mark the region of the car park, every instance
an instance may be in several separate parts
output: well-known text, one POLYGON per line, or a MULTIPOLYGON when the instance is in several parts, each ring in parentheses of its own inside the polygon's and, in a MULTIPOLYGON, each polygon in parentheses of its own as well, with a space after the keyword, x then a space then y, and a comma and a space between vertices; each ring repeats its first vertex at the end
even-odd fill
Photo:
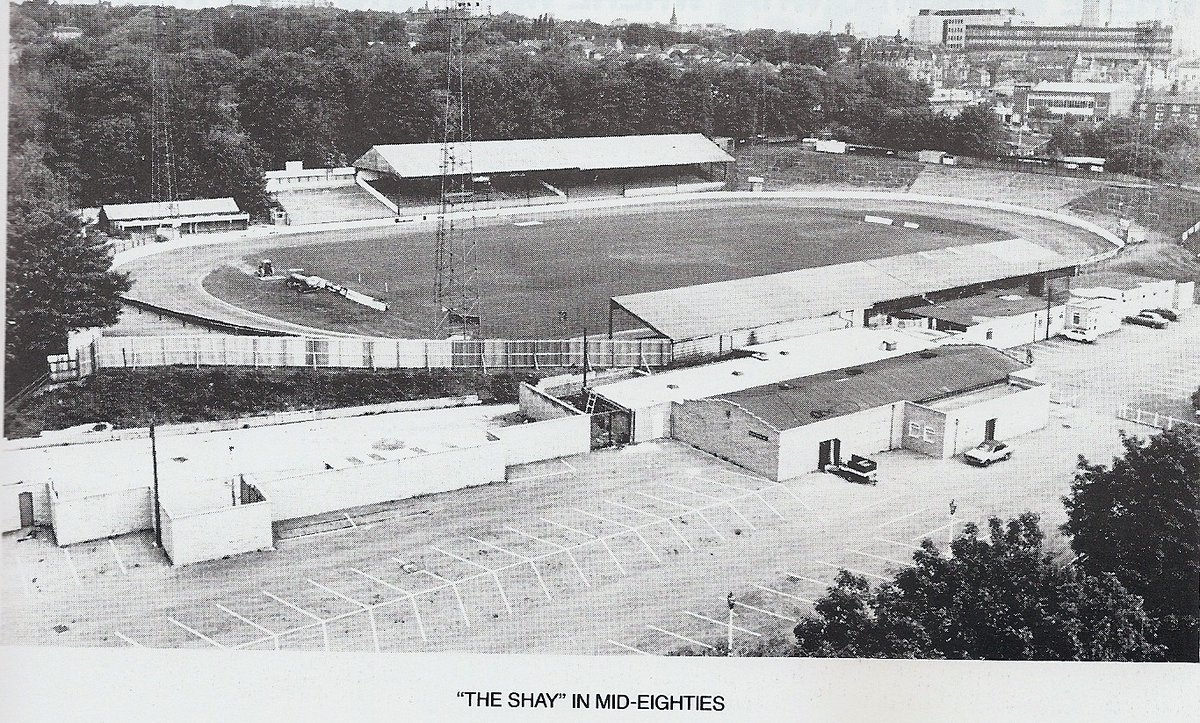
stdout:
POLYGON ((1158 329, 1163 329, 1167 326, 1168 322, 1162 317, 1150 312, 1141 312, 1141 313, 1124 317, 1124 321, 1128 323, 1158 329))
POLYGON ((964 453, 964 458, 968 463, 985 467, 995 462, 1010 459, 1012 455, 1012 448, 1005 443, 995 440, 986 440, 974 448, 964 453))

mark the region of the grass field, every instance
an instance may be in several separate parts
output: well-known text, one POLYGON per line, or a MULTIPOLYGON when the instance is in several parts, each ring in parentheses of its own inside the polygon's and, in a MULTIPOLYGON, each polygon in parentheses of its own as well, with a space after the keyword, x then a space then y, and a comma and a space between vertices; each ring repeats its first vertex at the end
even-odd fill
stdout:
MULTIPOLYGON (((895 211, 872 209, 867 201, 861 210, 793 207, 785 203, 732 207, 728 203, 681 211, 646 211, 581 218, 549 218, 537 225, 480 227, 476 232, 480 247, 484 333, 497 338, 560 338, 565 332, 578 337, 584 325, 594 333, 607 330, 607 301, 612 296, 786 271, 1012 237, 1006 233, 964 222, 911 214, 901 218, 921 224, 918 230, 864 223, 865 213, 896 217, 895 211), (564 331, 559 311, 568 312, 571 327, 564 331)), ((388 301, 391 309, 380 313, 330 294, 296 295, 279 282, 260 282, 247 274, 262 256, 250 255, 216 270, 204 280, 204 288, 216 297, 246 309, 299 324, 371 335, 420 337, 430 333, 433 234, 421 233, 377 239, 276 248, 268 253, 278 270, 297 267, 388 301)))

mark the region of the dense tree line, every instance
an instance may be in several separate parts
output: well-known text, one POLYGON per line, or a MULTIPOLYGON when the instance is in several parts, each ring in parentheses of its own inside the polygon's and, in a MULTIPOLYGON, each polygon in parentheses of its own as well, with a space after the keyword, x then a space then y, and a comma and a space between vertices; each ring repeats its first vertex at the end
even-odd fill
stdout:
MULTIPOLYGON (((389 13, 306 12, 237 8, 184 11, 157 18, 150 9, 25 4, 14 7, 14 34, 24 38, 21 58, 12 75, 12 142, 40 144, 51 169, 65 178, 82 205, 147 199, 150 176, 152 65, 156 64, 170 91, 169 120, 181 196, 232 195, 253 214, 266 210, 259 173, 296 158, 320 167, 332 158, 352 160, 376 143, 424 142, 439 138, 439 93, 445 86, 445 56, 438 51, 413 52, 402 42, 403 21, 389 13), (50 42, 31 31, 71 19, 90 30, 76 42, 50 42)), ((927 112, 928 89, 890 68, 835 65, 836 48, 830 37, 754 31, 721 41, 754 56, 778 60, 809 60, 774 73, 758 68, 704 65, 682 70, 655 59, 597 64, 557 48, 530 57, 484 38, 472 49, 465 72, 472 134, 476 139, 686 132, 747 138, 762 134, 802 135, 826 130, 847 140, 911 148, 975 135, 951 132, 963 124, 927 112)), ((552 34, 564 25, 543 17, 529 22, 529 32, 552 34)), ((519 18, 499 34, 524 32, 519 18)))
POLYGON ((1094 125, 1069 118, 1053 127, 1046 151, 1059 156, 1090 156, 1107 158, 1106 169, 1174 182, 1194 182, 1200 178, 1200 132, 1182 123, 1167 124, 1156 130, 1150 122, 1132 117, 1115 117, 1094 125))

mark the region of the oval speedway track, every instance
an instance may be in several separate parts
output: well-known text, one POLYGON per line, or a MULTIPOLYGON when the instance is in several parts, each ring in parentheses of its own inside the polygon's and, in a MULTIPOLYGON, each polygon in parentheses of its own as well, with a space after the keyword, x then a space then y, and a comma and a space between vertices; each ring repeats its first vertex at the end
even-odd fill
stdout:
MULTIPOLYGON (((217 298, 203 288, 203 280, 223 265, 241 266, 246 255, 267 255, 275 248, 394 238, 400 235, 423 234, 430 236, 430 255, 435 224, 431 221, 412 223, 253 236, 212 243, 163 248, 157 252, 117 263, 135 279, 130 297, 173 310, 231 323, 299 334, 343 336, 361 335, 353 325, 326 329, 289 322, 244 309, 217 298)), ((515 208, 498 217, 478 219, 479 226, 502 225, 533 218, 544 221, 563 219, 602 221, 604 217, 651 212, 680 213, 696 209, 728 209, 732 215, 766 204, 791 208, 922 215, 990 227, 1010 237, 1031 240, 1068 257, 1082 259, 1114 247, 1098 234, 1066 223, 1010 211, 972 206, 951 205, 903 198, 813 198, 771 193, 750 196, 713 193, 702 196, 648 198, 632 202, 619 200, 610 207, 555 206, 544 209, 515 208)), ((884 249, 878 256, 891 255, 884 249)))

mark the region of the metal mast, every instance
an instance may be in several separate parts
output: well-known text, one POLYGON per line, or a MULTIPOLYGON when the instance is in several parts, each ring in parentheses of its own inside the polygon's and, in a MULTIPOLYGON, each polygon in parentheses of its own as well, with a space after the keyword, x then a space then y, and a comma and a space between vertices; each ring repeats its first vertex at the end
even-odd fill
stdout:
POLYGON ((170 131, 170 81, 165 59, 169 14, 168 8, 157 7, 153 8, 154 42, 150 65, 152 98, 151 106, 151 200, 173 204, 177 199, 175 164, 170 131))
POLYGON ((470 112, 466 79, 465 47, 472 20, 472 10, 480 3, 466 0, 457 0, 438 13, 446 32, 446 82, 443 101, 440 202, 435 253, 434 307, 434 338, 472 338, 480 336, 480 293, 478 287, 478 241, 475 233, 473 171, 470 112), (450 216, 466 211, 466 217, 457 219, 450 216))

